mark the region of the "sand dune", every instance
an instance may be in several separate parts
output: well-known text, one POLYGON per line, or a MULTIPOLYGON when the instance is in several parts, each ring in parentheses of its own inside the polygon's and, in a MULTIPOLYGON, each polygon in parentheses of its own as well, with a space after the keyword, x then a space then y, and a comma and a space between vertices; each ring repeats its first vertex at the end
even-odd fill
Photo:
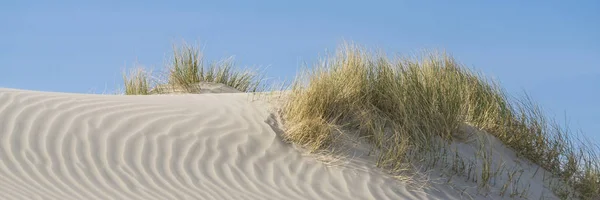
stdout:
MULTIPOLYGON (((281 141, 279 126, 269 111, 268 104, 262 101, 253 101, 248 93, 218 94, 138 96, 117 96, 42 92, 7 89, 0 89, 0 199, 462 199, 467 197, 442 183, 429 189, 409 190, 406 185, 368 164, 355 163, 353 167, 327 165, 281 141)), ((485 199, 494 197, 473 195, 473 198, 485 199)))

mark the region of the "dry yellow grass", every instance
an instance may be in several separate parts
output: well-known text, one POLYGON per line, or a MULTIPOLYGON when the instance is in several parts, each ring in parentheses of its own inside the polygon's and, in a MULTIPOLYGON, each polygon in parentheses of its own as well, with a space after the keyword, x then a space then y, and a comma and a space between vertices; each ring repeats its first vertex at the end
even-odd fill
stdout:
MULTIPOLYGON (((303 146, 311 150, 325 150, 334 144, 341 133, 356 133, 358 137, 365 138, 373 144, 379 157, 377 165, 392 172, 401 172, 419 160, 435 154, 427 153, 437 151, 443 146, 437 142, 440 138, 447 141, 452 140, 455 135, 460 135, 460 124, 467 124, 494 135, 519 154, 538 164, 574 187, 577 192, 569 195, 585 199, 595 199, 600 193, 600 167, 596 147, 576 145, 569 132, 549 122, 539 108, 527 98, 515 100, 508 97, 499 85, 464 67, 447 54, 427 53, 415 58, 397 58, 393 60, 382 54, 376 54, 352 44, 344 44, 335 55, 325 59, 299 76, 291 88, 291 92, 281 111, 282 116, 286 123, 285 139, 303 146)), ((484 180, 489 180, 491 173, 489 168, 480 175, 484 180)))

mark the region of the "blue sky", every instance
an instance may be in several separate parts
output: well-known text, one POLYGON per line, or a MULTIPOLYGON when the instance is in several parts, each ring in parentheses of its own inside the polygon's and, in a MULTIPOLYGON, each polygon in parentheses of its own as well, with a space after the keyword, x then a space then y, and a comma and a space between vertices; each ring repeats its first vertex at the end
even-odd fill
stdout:
POLYGON ((385 49, 388 53, 405 54, 425 49, 444 49, 453 54, 462 63, 500 81, 507 90, 515 95, 525 90, 551 114, 564 121, 565 113, 571 128, 582 130, 588 137, 600 142, 600 6, 600 1, 386 1, 262 1, 258 2, 214 1, 38 1, 26 1, 7 0, 0 3, 0 87, 48 91, 83 93, 112 92, 121 85, 121 73, 125 67, 132 67, 135 62, 150 68, 161 69, 172 45, 184 41, 202 43, 206 56, 211 60, 234 55, 238 66, 268 67, 267 72, 268 77, 292 78, 303 62, 313 63, 327 49, 333 49, 345 39, 368 47, 385 49))

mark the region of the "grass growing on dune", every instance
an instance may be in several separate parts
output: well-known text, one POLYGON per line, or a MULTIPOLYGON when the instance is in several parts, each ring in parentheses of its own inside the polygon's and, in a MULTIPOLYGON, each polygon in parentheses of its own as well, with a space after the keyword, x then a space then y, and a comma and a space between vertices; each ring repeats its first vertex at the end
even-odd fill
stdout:
POLYGON ((256 92, 260 90, 261 84, 260 85, 261 78, 258 73, 250 70, 238 70, 234 68, 234 63, 232 57, 216 62, 211 63, 208 67, 205 64, 202 54, 197 47, 184 44, 180 48, 174 47, 174 53, 172 62, 169 70, 168 83, 176 87, 180 87, 191 92, 192 89, 202 82, 221 83, 243 92, 256 92))
POLYGON ((282 116, 286 124, 285 139, 303 146, 311 150, 326 150, 335 145, 343 133, 356 133, 357 137, 364 138, 372 144, 378 153, 378 166, 393 172, 399 172, 407 169, 415 162, 435 151, 441 146, 437 141, 449 141, 462 135, 460 127, 464 125, 470 125, 494 135, 521 156, 525 157, 561 178, 577 191, 572 195, 584 199, 594 199, 600 195, 600 185, 599 161, 596 148, 586 148, 574 144, 570 133, 554 123, 549 123, 539 108, 528 99, 518 101, 510 99, 499 85, 465 68, 448 55, 432 53, 413 58, 397 58, 393 60, 382 54, 376 54, 351 44, 345 44, 338 50, 336 55, 329 57, 300 76, 293 85, 289 96, 282 109, 282 116))
POLYGON ((181 87, 189 91, 193 85, 200 82, 200 77, 201 71, 203 67, 203 60, 201 55, 197 49, 190 46, 184 45, 183 48, 178 49, 174 46, 173 51, 174 55, 172 59, 172 65, 169 69, 168 78, 168 84, 181 87))
POLYGON ((124 91, 125 95, 146 95, 150 94, 150 89, 151 89, 149 77, 149 73, 143 69, 141 68, 137 68, 132 70, 128 73, 126 72, 123 73, 124 85, 124 91))
POLYGON ((449 138, 458 131, 461 124, 467 120, 484 125, 493 117, 502 113, 497 101, 502 98, 497 96, 494 88, 483 84, 476 76, 461 68, 450 57, 431 54, 419 61, 400 59, 392 62, 383 55, 374 55, 356 46, 346 45, 334 57, 324 61, 294 84, 288 101, 282 111, 289 128, 287 139, 304 145, 313 150, 326 149, 336 138, 336 129, 355 129, 363 137, 367 138, 392 156, 401 156, 409 149, 428 149, 434 137, 449 138))
POLYGON ((142 71, 132 76, 124 76, 125 87, 127 88, 125 94, 150 94, 180 90, 187 93, 196 93, 200 91, 200 83, 220 83, 238 90, 242 92, 257 92, 262 90, 262 76, 258 73, 250 69, 241 70, 234 67, 234 61, 232 57, 220 61, 210 62, 207 67, 202 54, 198 48, 184 43, 181 47, 174 46, 173 51, 173 56, 164 76, 166 79, 167 84, 161 85, 155 88, 151 88, 148 81, 148 74, 142 71), (168 88, 163 87, 166 85, 168 88))

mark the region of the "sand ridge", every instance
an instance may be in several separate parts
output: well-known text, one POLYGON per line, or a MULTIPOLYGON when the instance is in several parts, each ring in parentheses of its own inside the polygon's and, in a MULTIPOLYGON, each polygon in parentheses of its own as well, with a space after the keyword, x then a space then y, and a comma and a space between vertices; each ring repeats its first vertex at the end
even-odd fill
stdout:
POLYGON ((283 142, 269 123, 270 114, 263 103, 251 102, 248 94, 241 93, 235 94, 168 95, 150 96, 119 96, 42 92, 8 89, 0 89, 0 199, 430 199, 435 197, 428 194, 410 192, 394 179, 373 171, 358 171, 337 167, 328 166, 300 153, 290 145, 283 142))
MULTIPOLYGON (((489 188, 481 192, 476 182, 441 171, 430 171, 431 184, 425 188, 415 188, 383 172, 362 155, 352 155, 340 165, 323 162, 314 155, 308 155, 282 140, 283 129, 272 108, 275 103, 261 100, 252 94, 240 93, 134 96, 78 94, 30 91, 0 88, 0 199, 237 199, 505 199, 509 196, 498 196, 511 170, 517 170, 525 177, 509 187, 519 189, 531 199, 557 199, 547 187, 548 173, 538 167, 519 158, 495 138, 487 138, 494 168, 502 167, 500 174, 489 188)), ((479 146, 471 134, 465 136, 463 141, 452 142, 451 146, 464 158, 473 157, 479 146)), ((480 169, 480 162, 474 169, 480 169)))

